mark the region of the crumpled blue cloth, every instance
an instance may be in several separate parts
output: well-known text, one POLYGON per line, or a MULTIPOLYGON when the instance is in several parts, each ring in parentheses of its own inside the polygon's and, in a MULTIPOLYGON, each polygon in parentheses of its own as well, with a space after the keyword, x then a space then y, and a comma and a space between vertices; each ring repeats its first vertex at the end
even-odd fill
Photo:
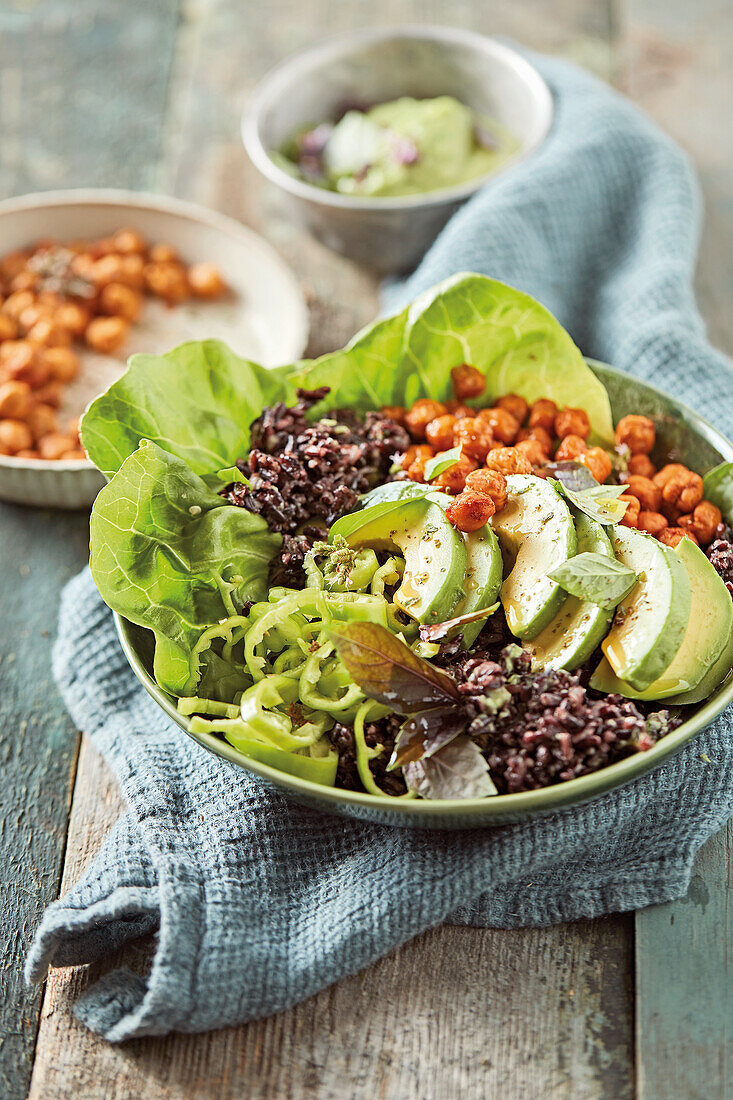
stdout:
MULTIPOLYGON (((111 618, 85 572, 70 583, 63 596, 54 662, 55 677, 76 724, 90 736, 116 774, 129 806, 80 883, 47 910, 28 957, 28 978, 40 980, 48 968, 100 960, 130 939, 157 929, 153 965, 144 977, 118 968, 96 982, 76 1005, 77 1016, 109 1040, 220 1027, 280 1010, 361 968, 417 934, 444 921, 508 927, 538 925, 634 908, 681 896, 687 889, 694 853, 732 812, 733 760, 729 712, 657 772, 588 805, 523 824, 461 833, 422 832, 371 826, 302 809, 206 753, 173 727, 135 681, 118 644, 111 618)), ((453 218, 412 278, 388 292, 394 305, 457 270, 468 269, 499 277, 537 296, 562 320, 586 353, 623 367, 684 399, 729 433, 733 428, 733 380, 727 361, 707 345, 691 289, 700 207, 693 174, 683 154, 629 103, 589 76, 561 62, 536 59, 555 94, 556 116, 552 133, 538 155, 490 184, 453 218)))

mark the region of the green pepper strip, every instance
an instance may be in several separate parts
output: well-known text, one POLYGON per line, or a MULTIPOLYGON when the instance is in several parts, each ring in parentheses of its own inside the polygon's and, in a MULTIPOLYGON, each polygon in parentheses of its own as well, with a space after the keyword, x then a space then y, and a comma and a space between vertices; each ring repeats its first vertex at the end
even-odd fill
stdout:
POLYGON ((353 683, 348 687, 344 695, 338 699, 327 696, 317 690, 317 685, 321 677, 321 661, 325 660, 333 651, 333 643, 326 642, 307 659, 299 683, 299 694, 301 702, 306 706, 316 711, 320 710, 336 715, 345 711, 364 696, 359 687, 353 683))
POLYGON ((177 708, 178 712, 184 715, 201 714, 209 714, 229 718, 236 718, 240 712, 239 706, 233 703, 226 703, 215 700, 208 699, 195 697, 183 697, 178 699, 177 708))
POLYGON ((279 771, 326 786, 334 786, 338 764, 338 753, 333 749, 324 756, 312 756, 285 750, 258 741, 251 736, 245 723, 238 719, 225 726, 225 720, 210 721, 194 716, 190 721, 190 728, 193 733, 223 733, 226 739, 234 748, 245 756, 265 764, 279 771))
POLYGON ((380 755, 383 750, 383 745, 372 748, 366 745, 364 730, 365 718, 375 705, 369 699, 357 711, 354 722, 354 734, 357 770, 362 783, 366 791, 373 795, 403 799, 415 798, 415 792, 409 791, 402 795, 396 796, 387 795, 375 782, 369 767, 369 761, 380 755))

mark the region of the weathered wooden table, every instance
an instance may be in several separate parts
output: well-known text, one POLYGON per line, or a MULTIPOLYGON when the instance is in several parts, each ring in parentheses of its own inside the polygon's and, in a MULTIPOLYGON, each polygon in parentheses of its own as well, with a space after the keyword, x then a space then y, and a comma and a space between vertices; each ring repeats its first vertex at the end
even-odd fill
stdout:
MULTIPOLYGON (((21 963, 44 906, 77 879, 121 809, 119 795, 98 755, 72 727, 50 678, 49 656, 60 587, 87 559, 87 517, 0 506, 0 697, 3 990, 0 1002, 0 1098, 44 1100, 281 1097, 485 1098, 722 1099, 733 1095, 730 1041, 730 830, 711 840, 699 857, 688 897, 674 904, 545 930, 491 931, 447 927, 425 935, 369 969, 277 1017, 209 1035, 139 1041, 112 1048, 76 1023, 68 1007, 94 976, 94 970, 54 971, 44 990, 23 988, 21 963)), ((697 290, 715 342, 733 352, 733 318, 725 308, 733 290, 733 135, 728 116, 733 85, 733 7, 724 0, 556 0, 456 0, 450 7, 439 0, 274 0, 259 4, 230 0, 6 0, 0 6, 0 195, 81 184, 158 189, 207 203, 247 222, 270 238, 300 276, 312 306, 312 355, 339 345, 375 313, 376 293, 372 278, 289 228, 248 164, 238 138, 238 113, 255 81, 279 58, 333 31, 383 22, 442 21, 517 38, 529 45, 574 58, 624 89, 688 149, 697 162, 708 204, 697 290)))

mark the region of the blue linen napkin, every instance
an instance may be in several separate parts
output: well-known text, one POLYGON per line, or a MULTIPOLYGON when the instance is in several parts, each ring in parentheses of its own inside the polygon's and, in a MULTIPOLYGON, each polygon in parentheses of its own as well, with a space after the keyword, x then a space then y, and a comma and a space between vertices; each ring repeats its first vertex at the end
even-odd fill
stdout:
MULTIPOLYGON (((730 710, 660 770, 591 804, 524 824, 462 833, 412 831, 367 825, 302 809, 210 756, 173 727, 135 681, 118 644, 111 619, 85 570, 63 592, 54 674, 73 718, 103 753, 121 785, 129 806, 80 883, 47 910, 27 960, 28 979, 40 980, 48 968, 97 961, 134 937, 157 930, 152 966, 145 977, 117 969, 95 982, 74 1008, 81 1021, 110 1040, 224 1026, 283 1009, 443 921, 507 927, 539 925, 639 907, 685 894, 695 851, 732 813, 733 753, 730 710)), ((697 186, 681 152, 626 101, 589 76, 563 63, 536 58, 555 95, 556 115, 552 133, 537 156, 491 184, 454 217, 411 279, 388 292, 394 306, 454 271, 468 269, 504 279, 537 296, 561 319, 586 353, 616 364, 679 396, 730 433, 733 428, 733 379, 727 361, 707 345, 691 287, 699 218, 697 186)))

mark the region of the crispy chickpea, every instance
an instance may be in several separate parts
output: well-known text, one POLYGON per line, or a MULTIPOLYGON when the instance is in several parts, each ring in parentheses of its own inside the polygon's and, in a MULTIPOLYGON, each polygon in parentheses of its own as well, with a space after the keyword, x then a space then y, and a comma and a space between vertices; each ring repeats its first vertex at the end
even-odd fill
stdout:
POLYGON ((70 419, 68 426, 68 432, 74 439, 76 445, 79 445, 80 441, 81 415, 70 419))
POLYGON ((580 456, 579 461, 586 466, 592 475, 599 484, 603 484, 611 474, 612 468, 612 462, 608 453, 602 447, 591 447, 580 456))
POLYGON ((2 311, 13 319, 17 321, 25 309, 34 304, 35 298, 34 294, 28 290, 22 290, 11 293, 5 300, 2 306, 2 311))
POLYGON ((466 479, 466 489, 490 496, 494 503, 495 512, 500 512, 505 507, 507 496, 507 484, 505 476, 497 470, 481 469, 469 473, 466 479))
POLYGON ((486 467, 491 470, 495 470, 507 476, 513 474, 532 474, 532 465, 528 458, 515 447, 494 448, 486 458, 486 467))
POLYGON ((453 445, 453 436, 454 426, 456 422, 454 416, 447 414, 435 419, 429 422, 425 430, 425 436, 428 443, 437 451, 444 451, 450 449, 453 445))
POLYGON ((121 261, 119 275, 116 281, 133 289, 139 291, 143 291, 145 287, 144 273, 145 262, 143 256, 136 254, 129 254, 121 256, 121 261))
POLYGON ((7 254, 0 261, 0 273, 4 279, 11 280, 25 269, 30 253, 26 251, 22 251, 18 250, 7 254))
POLYGON ((497 407, 504 409, 510 413, 518 422, 521 426, 526 420, 529 413, 529 406, 526 400, 519 395, 511 393, 499 398, 496 403, 497 407))
POLYGON ((664 466, 654 475, 653 480, 655 484, 661 488, 674 476, 678 474, 684 474, 688 472, 688 468, 680 463, 671 463, 664 466))
POLYGON ((20 450, 16 453, 14 457, 21 459, 37 459, 40 457, 36 449, 30 448, 20 450))
POLYGON ((31 433, 27 425, 19 420, 8 418, 0 420, 0 454, 7 455, 14 455, 19 451, 32 448, 32 438, 31 433))
POLYGON ((684 537, 689 537, 696 545, 700 545, 693 532, 679 527, 668 526, 661 530, 657 536, 659 541, 670 547, 674 548, 681 542, 684 537))
POLYGON ((656 537, 668 524, 666 517, 660 513, 655 511, 641 510, 638 516, 637 525, 639 529, 655 536, 656 537))
POLYGON ((476 417, 461 419, 454 424, 453 444, 462 446, 464 453, 480 463, 484 462, 494 442, 493 434, 488 424, 476 417))
POLYGON ((63 433, 56 432, 45 435, 38 440, 37 448, 41 458, 48 460, 57 460, 66 452, 74 449, 75 445, 73 439, 70 435, 63 433))
POLYGON ((425 461, 433 455, 432 447, 424 445, 416 445, 414 444, 408 447, 401 460, 401 469, 408 470, 411 464, 419 457, 421 453, 426 453, 425 461))
POLYGON ((417 452, 414 457, 407 470, 408 476, 411 480, 419 482, 424 482, 424 474, 426 463, 433 455, 432 448, 425 445, 421 445, 416 448, 417 452))
POLYGON ((402 425, 404 422, 406 413, 406 409, 401 406, 383 406, 380 411, 384 417, 402 425))
POLYGON ((8 381, 0 385, 0 419, 10 418, 24 421, 31 407, 31 388, 26 382, 8 381))
POLYGON ((637 475, 630 475, 626 481, 625 493, 637 497, 640 502, 642 509, 649 511, 660 511, 662 499, 662 491, 653 481, 648 478, 637 475))
POLYGON ((82 251, 74 256, 71 262, 71 270, 79 278, 91 283, 95 282, 94 274, 95 270, 95 259, 89 251, 82 251))
POLYGON ((172 303, 181 301, 187 298, 189 294, 189 288, 185 270, 179 264, 171 263, 149 263, 144 266, 143 275, 145 285, 149 292, 172 303))
POLYGON ((4 313, 0 313, 0 341, 11 340, 15 340, 18 334, 18 327, 15 319, 9 315, 4 313))
POLYGON ((554 426, 555 418, 558 412, 557 406, 552 400, 546 399, 540 399, 532 404, 529 414, 529 428, 542 427, 551 434, 554 430, 554 426))
POLYGON ((150 261, 156 263, 166 263, 177 262, 179 258, 176 250, 172 245, 165 243, 159 243, 151 246, 148 255, 150 261))
POLYGON ((195 297, 207 299, 214 299, 222 296, 226 291, 226 285, 218 268, 212 263, 202 262, 189 266, 187 274, 189 287, 195 297))
POLYGON ((17 319, 19 328, 27 333, 36 323, 42 320, 49 320, 49 310, 37 301, 32 304, 23 310, 17 319))
POLYGON ((90 318, 89 312, 82 306, 74 302, 63 302, 57 308, 55 314, 56 322, 71 333, 76 337, 82 336, 85 330, 90 318))
POLYGON ((477 467, 477 463, 468 455, 462 454, 455 463, 436 478, 432 483, 437 488, 445 492, 453 494, 460 493, 463 489, 467 478, 477 467))
POLYGON ((21 339, 15 340, 7 340, 0 344, 0 362, 6 362, 20 354, 27 354, 34 355, 37 349, 25 340, 21 339))
POLYGON ((10 284, 11 291, 32 290, 36 289, 39 279, 38 274, 30 270, 25 270, 20 272, 11 279, 10 284))
POLYGON ((662 510, 672 518, 676 519, 679 514, 686 514, 692 512, 702 499, 704 490, 702 478, 695 472, 688 470, 683 473, 676 473, 666 481, 661 490, 662 502, 662 510))
POLYGON ((136 291, 122 283, 108 283, 102 290, 99 298, 100 312, 114 316, 119 316, 132 323, 138 320, 143 304, 142 296, 136 291))
POLYGON ((58 408, 62 402, 64 389, 63 384, 55 380, 52 380, 37 388, 34 395, 36 399, 43 404, 58 408))
POLYGON ((44 361, 49 365, 53 378, 61 382, 68 383, 72 381, 78 376, 81 366, 80 360, 77 354, 70 347, 53 347, 45 349, 43 356, 44 361))
POLYGON ((484 374, 471 364, 463 363, 451 369, 451 378, 454 394, 457 400, 462 401, 479 396, 485 391, 486 381, 484 374))
POLYGON ((700 545, 709 545, 716 536, 716 530, 722 519, 721 510, 709 501, 703 500, 695 508, 692 514, 683 515, 679 517, 678 522, 679 527, 684 529, 687 533, 694 535, 700 545))
POLYGON ((638 527, 638 519, 641 507, 640 501, 635 497, 623 493, 617 499, 626 503, 627 507, 623 517, 620 521, 621 525, 634 528, 638 527))
POLYGON ((516 449, 527 457, 533 467, 545 465, 548 457, 544 449, 539 441, 530 437, 515 444, 516 449))
POLYGON ((4 373, 8 380, 25 382, 34 390, 47 383, 51 377, 51 371, 49 366, 38 353, 37 349, 25 342, 18 341, 19 348, 4 362, 4 373))
POLYGON ((445 403, 447 410, 456 420, 468 417, 474 417, 477 411, 468 406, 455 400, 450 400, 445 403))
POLYGON ((641 476, 650 479, 652 479, 656 473, 656 468, 647 454, 639 453, 631 456, 628 462, 628 474, 634 476, 641 476))
POLYGON ((548 457, 553 449, 553 436, 545 429, 539 426, 532 428, 521 428, 517 437, 518 443, 529 439, 533 439, 540 443, 548 457))
POLYGON ((99 239, 90 245, 89 250, 96 260, 97 259, 117 252, 113 236, 108 236, 99 239))
POLYGON ((445 514, 450 523, 462 532, 474 532, 484 526, 495 512, 494 503, 491 497, 475 491, 468 490, 462 492, 447 506, 445 514))
POLYGON ((147 242, 143 236, 136 230, 128 228, 123 228, 115 233, 113 237, 113 245, 116 252, 124 254, 129 253, 136 253, 141 254, 145 252, 147 248, 147 242))
POLYGON ((567 436, 572 435, 587 439, 590 433, 590 423, 586 412, 581 408, 565 407, 557 413, 554 423, 555 435, 561 439, 567 436))
POLYGON ((88 324, 85 335, 86 342, 93 350, 106 354, 113 354, 123 346, 127 339, 129 328, 128 322, 120 317, 96 317, 88 324))
POLYGON ((86 451, 82 448, 76 447, 64 452, 60 456, 60 460, 86 461, 88 457, 86 451))
POLYGON ((404 422, 406 427, 413 439, 420 440, 424 438, 427 425, 433 420, 446 414, 447 410, 443 403, 429 398, 423 398, 415 401, 410 409, 406 413, 404 422))
POLYGON ((508 410, 496 407, 481 410, 478 415, 479 419, 485 421, 490 427, 495 439, 507 445, 513 444, 516 440, 521 424, 508 410))
POLYGON ((95 261, 91 269, 91 277, 96 286, 100 288, 110 283, 122 281, 121 276, 123 272, 123 259, 119 254, 105 254, 95 261))
POLYGON ((618 423, 615 430, 615 439, 617 444, 627 446, 632 454, 649 454, 655 445, 655 425, 649 418, 634 414, 629 414, 621 419, 618 423))
POLYGON ((578 461, 580 458, 588 449, 585 439, 571 434, 564 437, 558 447, 555 455, 556 461, 578 461))
POLYGON ((31 408, 25 420, 30 430, 35 444, 42 437, 58 430, 58 419, 56 411, 47 404, 36 403, 31 408))
POLYGON ((30 328, 27 334, 27 338, 30 343, 45 347, 68 347, 72 341, 71 333, 49 319, 41 319, 30 328))

